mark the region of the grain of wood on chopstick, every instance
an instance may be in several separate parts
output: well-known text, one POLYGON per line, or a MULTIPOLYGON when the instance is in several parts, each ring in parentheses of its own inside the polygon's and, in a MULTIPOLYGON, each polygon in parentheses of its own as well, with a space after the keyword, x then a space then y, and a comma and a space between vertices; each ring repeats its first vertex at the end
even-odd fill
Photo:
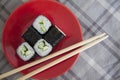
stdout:
POLYGON ((66 52, 76 48, 84 45, 90 42, 102 37, 106 35, 104 32, 103 34, 96 36, 93 37, 83 41, 77 43, 73 45, 68 47, 56 52, 49 55, 45 57, 40 59, 27 64, 12 70, 0 75, 0 79, 2 79, 16 73, 28 68, 29 68, 40 63, 52 58, 62 54, 66 52))
POLYGON ((70 53, 66 54, 66 55, 55 60, 50 63, 49 63, 46 65, 31 72, 22 77, 17 79, 18 80, 24 80, 29 78, 47 69, 65 60, 79 53, 80 52, 81 52, 93 46, 107 38, 109 36, 105 36, 101 38, 86 45, 73 51, 70 53))

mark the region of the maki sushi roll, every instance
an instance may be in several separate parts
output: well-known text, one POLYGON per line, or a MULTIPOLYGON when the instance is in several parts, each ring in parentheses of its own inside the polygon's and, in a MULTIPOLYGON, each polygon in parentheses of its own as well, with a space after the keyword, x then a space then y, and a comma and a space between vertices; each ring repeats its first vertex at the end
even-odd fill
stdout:
POLYGON ((31 27, 28 28, 28 29, 22 36, 26 42, 27 42, 33 47, 36 42, 43 37, 31 26, 31 27))
POLYGON ((52 47, 46 40, 42 39, 41 39, 38 41, 37 42, 34 46, 34 50, 36 51, 39 56, 43 57, 47 55, 52 51, 52 47))
POLYGON ((33 25, 29 27, 27 31, 22 35, 22 38, 27 42, 29 43, 24 43, 20 45, 20 46, 17 50, 17 52, 21 59, 23 59, 25 61, 26 61, 32 57, 31 55, 30 58, 24 59, 24 57, 20 57, 23 56, 27 56, 29 53, 29 48, 33 48, 35 49, 31 49, 34 51, 34 55, 35 53, 36 52, 39 56, 43 57, 47 55, 52 51, 53 47, 59 43, 61 39, 62 40, 64 36, 65 38, 65 34, 55 25, 52 25, 48 18, 42 15, 39 16, 34 20, 33 25), (27 47, 28 46, 30 47, 27 47))
POLYGON ((52 26, 49 31, 48 31, 44 37, 44 39, 54 47, 57 43, 58 45, 58 41, 59 43, 61 39, 62 40, 65 36, 65 35, 56 25, 54 26, 53 24, 52 26))
POLYGON ((17 53, 20 58, 25 61, 27 61, 31 59, 34 55, 35 53, 32 47, 26 42, 22 43, 17 49, 17 53))
POLYGON ((37 17, 33 23, 33 27, 41 34, 45 34, 47 32, 51 25, 51 23, 48 18, 42 15, 41 15, 37 17))

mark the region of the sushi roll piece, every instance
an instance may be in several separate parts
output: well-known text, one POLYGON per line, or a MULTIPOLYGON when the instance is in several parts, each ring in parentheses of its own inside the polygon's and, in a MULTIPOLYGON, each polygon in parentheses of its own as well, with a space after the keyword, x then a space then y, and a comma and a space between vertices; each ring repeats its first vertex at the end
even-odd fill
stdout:
POLYGON ((47 55, 52 51, 52 47, 46 40, 42 39, 41 39, 34 45, 34 49, 39 56, 43 57, 47 55))
POLYGON ((44 39, 54 47, 57 43, 58 45, 58 41, 59 43, 61 39, 62 40, 65 36, 65 35, 56 25, 54 26, 53 24, 52 26, 49 31, 48 31, 44 37, 44 39))
POLYGON ((27 42, 23 42, 17 49, 17 53, 20 58, 25 61, 27 61, 31 59, 34 55, 35 53, 33 49, 27 42))
POLYGON ((36 42, 43 37, 31 26, 31 27, 28 28, 28 29, 22 36, 26 42, 27 42, 33 47, 36 42))
POLYGON ((42 15, 41 15, 37 17, 33 23, 33 27, 41 34, 45 34, 47 32, 51 25, 51 23, 48 18, 42 15))

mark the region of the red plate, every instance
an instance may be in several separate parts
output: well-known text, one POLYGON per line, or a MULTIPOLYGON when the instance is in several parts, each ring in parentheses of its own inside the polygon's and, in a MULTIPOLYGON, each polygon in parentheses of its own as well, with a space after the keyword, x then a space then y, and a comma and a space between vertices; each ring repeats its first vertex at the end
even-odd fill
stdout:
MULTIPOLYGON (((66 37, 60 41, 60 43, 56 46, 55 47, 52 52, 54 52, 64 48, 78 42, 82 40, 82 33, 79 22, 72 12, 67 8, 63 5, 57 2, 58 1, 46 0, 35 0, 37 1, 32 1, 25 3, 16 9, 9 17, 4 27, 3 35, 2 40, 4 52, 7 58, 11 65, 15 68, 21 66, 37 59, 41 57, 37 56, 33 59, 31 61, 27 62, 22 61, 17 55, 16 52, 17 47, 24 41, 21 37, 22 35, 32 23, 35 18, 39 15, 41 14, 46 16, 46 17, 50 19, 51 22, 59 27, 66 35, 66 37)), ((70 67, 74 64, 76 60, 79 55, 77 55, 73 57, 69 59, 68 59, 61 63, 54 66, 53 67, 46 70, 34 76, 33 77, 33 78, 38 79, 47 79, 51 78, 56 77, 62 74, 66 71, 70 69, 70 67)), ((23 71, 21 72, 24 74, 26 74, 50 62, 62 56, 64 55, 62 55, 42 63, 30 68, 23 71)))

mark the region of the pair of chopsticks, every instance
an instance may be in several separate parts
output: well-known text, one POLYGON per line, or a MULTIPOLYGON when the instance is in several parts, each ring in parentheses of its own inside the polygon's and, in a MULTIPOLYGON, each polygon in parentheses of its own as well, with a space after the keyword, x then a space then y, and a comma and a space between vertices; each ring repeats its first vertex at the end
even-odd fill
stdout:
POLYGON ((7 72, 0 75, 0 80, 11 75, 21 71, 25 69, 29 68, 33 66, 43 62, 47 60, 62 54, 71 50, 75 49, 75 50, 59 58, 55 60, 50 63, 46 64, 46 65, 39 68, 21 77, 16 80, 24 80, 29 78, 47 69, 65 60, 79 53, 80 52, 81 52, 93 46, 107 38, 108 38, 108 35, 105 33, 102 34, 97 36, 95 36, 93 37, 83 41, 77 43, 73 45, 58 51, 47 56, 43 58, 37 60, 30 63, 17 68, 7 72), (81 46, 83 47, 80 47, 81 46))

